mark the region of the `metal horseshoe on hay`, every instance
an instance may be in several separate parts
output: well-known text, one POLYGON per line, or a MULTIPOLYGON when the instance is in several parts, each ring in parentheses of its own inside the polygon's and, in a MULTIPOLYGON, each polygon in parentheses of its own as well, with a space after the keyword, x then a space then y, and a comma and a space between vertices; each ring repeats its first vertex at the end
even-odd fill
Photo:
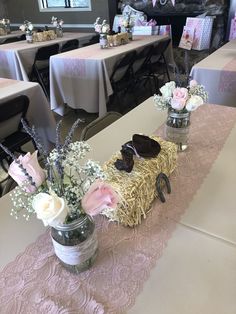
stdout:
POLYGON ((170 182, 168 178, 165 173, 160 172, 162 173, 159 173, 156 179, 156 186, 157 194, 161 201, 162 202, 164 203, 166 201, 164 195, 164 194, 161 187, 162 187, 162 181, 164 182, 167 189, 167 193, 169 194, 171 193, 171 189, 170 182))

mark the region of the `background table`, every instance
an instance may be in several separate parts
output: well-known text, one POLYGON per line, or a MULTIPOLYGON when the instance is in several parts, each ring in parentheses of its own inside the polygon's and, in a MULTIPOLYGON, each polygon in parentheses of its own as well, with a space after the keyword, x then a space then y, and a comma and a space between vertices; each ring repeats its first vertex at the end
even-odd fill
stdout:
MULTIPOLYGON (((192 200, 188 204, 188 209, 179 222, 175 221, 171 214, 175 209, 176 204, 171 202, 172 194, 168 197, 166 205, 166 215, 162 216, 163 231, 164 233, 166 224, 172 223, 176 228, 170 239, 166 233, 168 244, 165 248, 161 257, 147 275, 147 279, 142 290, 137 298, 128 313, 137 314, 197 314, 201 313, 214 314, 235 314, 236 310, 235 294, 236 284, 236 232, 235 223, 236 219, 235 202, 236 169, 235 160, 236 148, 235 144, 236 130, 235 122, 236 118, 236 112, 234 108, 228 108, 220 106, 212 106, 214 113, 233 113, 231 121, 223 120, 225 125, 231 124, 233 128, 229 136, 225 132, 226 128, 222 127, 219 135, 227 137, 225 144, 209 171, 203 182, 192 200)), ((131 138, 132 134, 137 133, 150 134, 166 120, 166 113, 157 111, 154 107, 152 97, 90 139, 89 142, 94 150, 88 156, 101 162, 108 159, 114 151, 120 149, 121 145, 131 138)), ((10 205, 9 194, 0 199, 0 257, 1 266, 5 265, 11 260, 43 231, 42 223, 34 218, 30 223, 26 223, 22 220, 16 222, 9 214, 10 205)), ((208 133, 193 133, 194 143, 190 143, 189 150, 193 144, 207 157, 215 147, 214 142, 207 147, 201 146, 202 138, 208 133)), ((189 186, 196 183, 190 173, 185 173, 185 180, 189 181, 189 186)), ((98 298, 101 291, 97 291, 96 296, 90 295, 92 302, 107 302, 98 298)), ((186 167, 192 170, 198 166, 186 158, 187 162, 186 167)), ((185 190, 176 196, 179 202, 184 199, 187 191, 185 190)), ((118 295, 114 292, 114 297, 121 301, 126 296, 118 295)), ((116 237, 116 252, 122 241, 116 237)), ((33 285, 35 295, 38 301, 37 286, 33 285)), ((107 246, 108 255, 112 255, 111 246, 107 246)), ((88 275, 84 274, 84 285, 88 279, 88 275)), ((135 263, 142 263, 142 255, 135 263)), ((78 309, 79 313, 86 313, 85 309, 78 309)), ((121 265, 121 272, 125 271, 125 265, 121 265)), ((137 236, 139 231, 138 227, 134 232, 137 236)), ((187 152, 181 153, 184 159, 187 152)), ((131 291, 134 285, 130 282, 131 291)), ((76 297, 68 294, 68 298, 76 297)), ((145 245, 149 245, 148 238, 145 245)), ((116 254, 112 254, 115 261, 116 254)), ((142 276, 141 272, 135 276, 142 276)), ((201 120, 199 115, 199 125, 201 120)))
MULTIPOLYGON (((80 108, 92 113, 93 112, 98 112, 101 117, 107 112, 106 104, 109 96, 113 93, 109 77, 111 74, 115 63, 123 53, 132 50, 137 50, 147 45, 150 45, 167 37, 168 36, 136 36, 133 41, 127 44, 107 49, 101 49, 99 44, 93 45, 58 55, 52 56, 50 60, 50 93, 51 97, 50 101, 51 105, 51 109, 61 115, 64 115, 64 103, 75 109, 80 108)), ((166 57, 168 63, 173 63, 172 47, 169 46, 166 57)))
POLYGON ((212 103, 230 106, 236 106, 236 40, 233 40, 222 47, 195 65, 193 67, 191 71, 190 76, 204 86, 209 93, 209 102, 212 103))
POLYGON ((86 42, 90 37, 94 35, 93 33, 64 33, 62 38, 57 38, 53 40, 40 42, 28 43, 26 41, 22 41, 6 44, 0 46, 0 77, 28 81, 29 79, 28 75, 30 74, 36 53, 39 48, 57 43, 61 46, 67 41, 73 39, 78 39, 82 42, 86 42))
POLYGON ((19 81, 15 80, 5 79, 0 79, 0 108, 2 103, 14 97, 22 94, 28 96, 30 102, 26 117, 30 125, 34 125, 46 148, 51 148, 53 143, 55 143, 55 129, 56 123, 52 112, 51 112, 49 104, 42 90, 41 86, 37 83, 19 81))

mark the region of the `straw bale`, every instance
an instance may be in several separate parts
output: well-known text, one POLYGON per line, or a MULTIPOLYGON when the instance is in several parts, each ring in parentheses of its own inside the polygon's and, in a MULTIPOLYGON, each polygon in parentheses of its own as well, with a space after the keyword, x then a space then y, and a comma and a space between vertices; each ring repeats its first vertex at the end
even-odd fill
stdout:
POLYGON ((124 171, 120 171, 115 168, 114 163, 118 158, 122 159, 120 151, 116 153, 102 166, 107 176, 107 180, 121 196, 121 200, 115 210, 110 208, 103 211, 102 213, 112 221, 116 221, 126 226, 132 226, 140 224, 143 218, 146 218, 146 215, 150 209, 153 201, 156 196, 156 188, 155 186, 157 175, 161 172, 165 173, 168 177, 174 170, 177 162, 177 146, 170 142, 165 141, 159 137, 155 136, 151 136, 154 140, 158 141, 161 146, 161 151, 157 157, 153 158, 138 158, 134 155, 134 167, 130 174, 124 171))

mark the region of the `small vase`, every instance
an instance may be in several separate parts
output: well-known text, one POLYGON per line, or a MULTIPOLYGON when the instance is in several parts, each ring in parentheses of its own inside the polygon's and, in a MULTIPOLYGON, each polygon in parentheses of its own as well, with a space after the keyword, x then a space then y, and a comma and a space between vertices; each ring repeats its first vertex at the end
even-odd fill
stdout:
POLYGON ((102 33, 100 34, 100 38, 99 40, 101 49, 105 49, 108 48, 108 43, 107 34, 102 33))
POLYGON ((165 129, 165 136, 167 140, 177 144, 178 145, 178 149, 179 151, 183 151, 187 149, 188 145, 189 132, 190 126, 190 112, 186 111, 187 110, 179 111, 169 109, 165 129))
POLYGON ((57 37, 61 38, 62 36, 63 38, 63 30, 61 26, 58 26, 56 29, 56 33, 57 37))
POLYGON ((95 225, 93 219, 88 215, 84 214, 84 215, 70 223, 66 224, 59 225, 55 227, 51 227, 51 236, 56 256, 58 257, 61 263, 65 268, 74 273, 79 273, 88 269, 92 266, 96 258, 98 249, 98 245, 97 238, 95 230, 95 225))
POLYGON ((26 33, 26 41, 29 43, 33 43, 33 35, 30 33, 26 33))
POLYGON ((126 33, 127 31, 129 40, 133 40, 132 29, 130 28, 126 28, 126 33))

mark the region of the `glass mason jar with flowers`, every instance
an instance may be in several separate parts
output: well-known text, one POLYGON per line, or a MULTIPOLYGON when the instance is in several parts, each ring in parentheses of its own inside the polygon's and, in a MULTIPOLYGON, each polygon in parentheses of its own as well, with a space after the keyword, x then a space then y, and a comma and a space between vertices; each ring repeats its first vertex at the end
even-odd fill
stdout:
POLYGON ((27 221, 34 212, 37 216, 37 218, 42 220, 45 226, 51 226, 51 236, 55 253, 62 265, 72 272, 78 273, 87 269, 92 265, 95 260, 98 249, 98 244, 96 234, 95 225, 92 217, 98 214, 103 210, 107 208, 115 208, 118 202, 118 196, 111 186, 104 182, 105 176, 100 166, 92 160, 82 161, 90 149, 89 145, 85 142, 72 142, 72 138, 74 131, 80 120, 76 120, 66 138, 63 144, 60 139, 60 121, 57 126, 57 135, 56 146, 51 152, 47 152, 42 145, 34 128, 31 128, 23 121, 24 129, 33 137, 44 164, 44 170, 39 164, 37 157, 37 150, 32 154, 28 153, 17 158, 5 147, 0 142, 0 146, 13 160, 8 170, 9 175, 19 184, 11 194, 13 202, 13 207, 10 214, 17 218, 21 212, 27 221))
POLYGON ((103 20, 103 21, 100 25, 99 20, 100 22, 100 17, 98 17, 95 22, 94 25, 95 32, 98 32, 100 34, 100 38, 99 41, 101 49, 104 49, 109 47, 107 36, 108 36, 110 29, 109 23, 108 25, 106 21, 107 20, 103 20))
POLYGON ((186 88, 182 87, 177 87, 175 81, 170 81, 160 88, 161 95, 154 95, 154 103, 158 110, 168 109, 168 114, 165 129, 165 135, 166 139, 177 144, 179 151, 184 151, 188 147, 188 143, 190 124, 190 116, 191 112, 195 110, 206 102, 208 98, 208 95, 203 86, 198 84, 195 80, 191 80, 189 84, 186 88))
POLYGON ((62 26, 64 23, 65 22, 61 19, 57 19, 59 18, 52 16, 51 22, 56 28, 55 32, 58 38, 59 36, 59 38, 63 37, 63 31, 62 26))
POLYGON ((121 20, 121 24, 120 26, 124 27, 126 32, 128 33, 128 36, 129 40, 133 40, 133 31, 134 21, 132 17, 131 18, 131 13, 127 14, 129 15, 124 16, 121 20))
POLYGON ((26 20, 25 19, 24 24, 19 27, 21 31, 25 32, 26 36, 26 41, 29 43, 33 43, 33 31, 34 27, 32 23, 30 21, 26 20))

